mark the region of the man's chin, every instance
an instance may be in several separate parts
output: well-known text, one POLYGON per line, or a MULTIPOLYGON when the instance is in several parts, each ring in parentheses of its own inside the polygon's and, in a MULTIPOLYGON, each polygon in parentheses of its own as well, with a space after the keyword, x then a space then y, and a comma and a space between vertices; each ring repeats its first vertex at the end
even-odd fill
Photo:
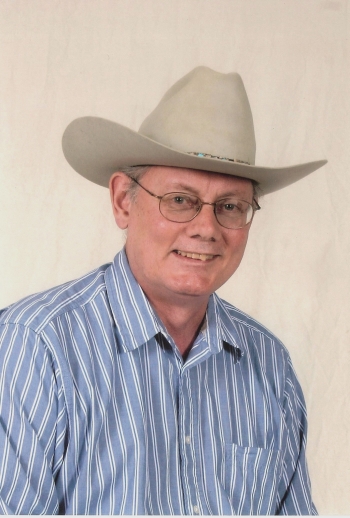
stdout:
POLYGON ((176 283, 170 288, 173 296, 175 297, 177 296, 179 297, 199 299, 202 298, 208 298, 217 288, 207 282, 203 283, 195 283, 191 282, 191 283, 185 282, 187 283, 176 283))

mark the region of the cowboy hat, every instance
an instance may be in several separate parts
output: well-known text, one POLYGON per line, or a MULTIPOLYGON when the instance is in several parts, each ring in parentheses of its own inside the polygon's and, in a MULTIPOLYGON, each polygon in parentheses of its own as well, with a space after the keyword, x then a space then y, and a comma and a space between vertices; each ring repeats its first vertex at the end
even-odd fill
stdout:
POLYGON ((84 177, 102 186, 108 186, 110 176, 121 167, 141 165, 159 165, 204 170, 247 178, 256 181, 265 195, 294 183, 324 165, 328 161, 322 160, 278 168, 255 166, 255 138, 252 114, 246 92, 241 78, 237 73, 223 74, 206 67, 197 67, 178 81, 168 90, 154 110, 143 122, 138 132, 132 130, 120 124, 102 118, 89 116, 76 119, 68 125, 63 135, 62 143, 64 155, 71 166, 84 177))

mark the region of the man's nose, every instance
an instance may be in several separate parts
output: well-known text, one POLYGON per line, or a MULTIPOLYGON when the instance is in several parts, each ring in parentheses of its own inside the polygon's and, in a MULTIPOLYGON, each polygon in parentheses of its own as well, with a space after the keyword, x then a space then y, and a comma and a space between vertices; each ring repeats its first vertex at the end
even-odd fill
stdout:
POLYGON ((210 239, 212 238, 217 239, 220 232, 220 226, 216 218, 214 210, 215 207, 213 203, 206 202, 202 202, 201 207, 195 218, 191 222, 191 233, 203 237, 201 238, 210 239))

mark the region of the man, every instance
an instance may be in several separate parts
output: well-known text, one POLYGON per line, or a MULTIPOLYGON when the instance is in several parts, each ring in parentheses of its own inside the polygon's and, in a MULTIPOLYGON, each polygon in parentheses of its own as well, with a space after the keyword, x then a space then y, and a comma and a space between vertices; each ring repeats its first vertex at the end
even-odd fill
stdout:
POLYGON ((137 133, 111 121, 90 117, 74 120, 63 135, 63 147, 66 158, 79 173, 100 185, 109 185, 115 219, 119 227, 127 230, 126 246, 112 262, 77 280, 30 297, 6 309, 1 316, 0 347, 0 509, 2 513, 43 514, 309 514, 314 513, 305 456, 306 436, 306 415, 303 396, 284 345, 262 326, 213 293, 238 269, 258 202, 258 190, 266 193, 288 185, 325 164, 321 161, 278 169, 256 167, 253 121, 243 83, 237 74, 220 74, 202 66, 186 75, 168 91, 137 133))

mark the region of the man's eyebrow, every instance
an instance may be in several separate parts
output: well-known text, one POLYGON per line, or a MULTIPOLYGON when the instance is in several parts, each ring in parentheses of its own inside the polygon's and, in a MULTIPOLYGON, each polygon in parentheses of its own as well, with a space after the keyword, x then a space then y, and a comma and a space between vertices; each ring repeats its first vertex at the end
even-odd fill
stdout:
MULTIPOLYGON (((171 187, 172 191, 167 191, 170 192, 188 192, 198 196, 199 194, 198 190, 194 187, 186 184, 180 183, 175 183, 171 185, 171 187)), ((240 197, 244 196, 243 192, 241 190, 232 188, 234 189, 226 191, 218 196, 217 199, 223 199, 229 197, 240 197)))
POLYGON ((175 183, 171 185, 171 188, 175 190, 173 191, 183 191, 190 192, 197 195, 198 194, 198 190, 195 188, 189 185, 181 183, 175 183))

